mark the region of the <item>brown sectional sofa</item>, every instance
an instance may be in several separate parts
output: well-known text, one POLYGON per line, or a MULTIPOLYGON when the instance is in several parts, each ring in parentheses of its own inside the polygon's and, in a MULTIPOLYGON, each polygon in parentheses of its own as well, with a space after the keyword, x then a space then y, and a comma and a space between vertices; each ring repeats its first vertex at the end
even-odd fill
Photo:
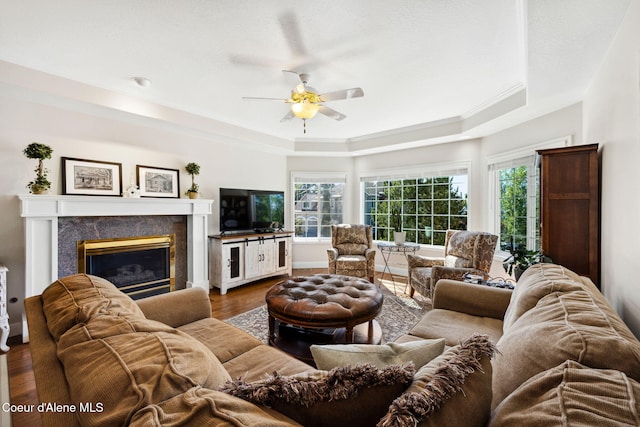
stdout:
POLYGON ((447 345, 454 345, 470 331, 486 333, 496 343, 497 351, 492 361, 492 412, 488 426, 534 425, 539 426, 572 425, 640 425, 640 343, 590 280, 555 264, 540 264, 529 268, 518 281, 514 291, 448 280, 440 280, 435 289, 433 307, 407 335, 400 337, 397 341, 408 341, 427 338, 444 337, 447 345))
POLYGON ((210 425, 221 426, 350 426, 447 425, 443 419, 470 426, 484 424, 489 412, 493 346, 485 336, 475 336, 451 348, 418 370, 411 365, 394 365, 380 368, 364 365, 320 371, 211 316, 209 296, 204 289, 194 288, 134 301, 105 280, 92 276, 79 274, 60 279, 44 290, 42 295, 31 297, 25 301, 33 366, 39 401, 59 409, 42 412, 41 417, 44 426, 116 426, 121 425, 144 426, 210 425), (430 408, 415 404, 416 397, 430 401, 430 408), (467 412, 458 410, 460 406, 468 408, 467 412))
POLYGON ((105 425, 180 425, 393 426, 640 425, 640 344, 589 279, 580 277, 558 265, 546 264, 532 267, 523 275, 514 291, 446 280, 437 283, 432 308, 398 343, 444 337, 449 347, 444 353, 414 372, 411 366, 392 366, 379 371, 359 368, 321 372, 259 341, 240 330, 211 317, 209 297, 203 289, 187 289, 134 302, 104 280, 79 274, 55 282, 40 295, 25 301, 39 401, 69 406, 85 403, 84 410, 42 412, 44 426, 105 425), (318 395, 320 389, 329 394, 327 399, 310 403, 304 399, 318 395), (94 403, 94 412, 87 411, 87 402, 94 403))
MULTIPOLYGON (((41 416, 44 426, 105 425, 119 425, 101 415, 130 411, 137 396, 131 396, 128 390, 117 389, 122 385, 129 389, 130 381, 117 382, 115 376, 117 360, 109 360, 108 355, 100 354, 99 349, 88 348, 82 337, 74 337, 72 343, 66 333, 74 324, 86 322, 89 327, 77 331, 83 334, 103 334, 95 336, 116 354, 129 354, 149 364, 161 365, 162 361, 155 360, 139 350, 149 353, 158 350, 135 340, 134 335, 147 335, 151 333, 173 334, 177 337, 165 337, 160 346, 165 347, 175 362, 180 356, 177 351, 185 351, 187 356, 182 363, 190 366, 172 368, 183 371, 184 377, 192 377, 193 381, 208 385, 213 389, 221 385, 223 380, 244 376, 250 381, 257 380, 266 372, 278 371, 284 375, 313 371, 311 367, 272 348, 240 330, 211 317, 211 308, 208 295, 203 289, 193 288, 144 299, 134 302, 114 288, 87 275, 76 275, 56 282, 41 295, 28 298, 25 302, 30 340, 30 347, 39 401, 44 403, 77 404, 80 399, 72 399, 72 393, 81 394, 86 402, 102 405, 102 412, 80 412, 77 407, 72 411, 43 412, 41 416), (123 318, 130 324, 132 316, 150 320, 153 324, 146 326, 134 325, 133 329, 141 334, 126 334, 124 342, 107 342, 114 329, 121 327, 113 322, 98 324, 79 317, 89 318, 93 312, 105 311, 105 305, 107 310, 116 313, 116 320, 123 318), (208 348, 215 357, 208 357, 202 345, 208 348), (78 303, 80 299, 92 299, 87 303, 78 303), (207 366, 218 368, 216 372, 207 366)), ((296 425, 290 419, 267 408, 256 409, 254 405, 212 390, 207 397, 220 402, 215 414, 224 420, 226 412, 235 412, 248 425, 266 419, 272 420, 275 425, 296 425)), ((163 397, 153 397, 158 401, 166 401, 182 387, 171 383, 175 377, 158 386, 172 390, 163 397)), ((131 422, 132 414, 124 414, 123 418, 131 422)), ((134 394, 144 394, 142 390, 134 390, 134 394)))

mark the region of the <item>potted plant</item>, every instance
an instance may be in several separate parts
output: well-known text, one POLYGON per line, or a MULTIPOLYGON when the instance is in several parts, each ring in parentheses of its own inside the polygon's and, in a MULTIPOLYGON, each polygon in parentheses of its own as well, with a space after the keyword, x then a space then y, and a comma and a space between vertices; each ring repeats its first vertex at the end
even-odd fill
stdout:
POLYGON ((406 237, 406 233, 402 229, 402 222, 401 209, 397 206, 392 208, 390 220, 391 220, 391 225, 394 230, 393 235, 394 233, 394 243, 398 245, 404 245, 406 237))
POLYGON ((503 267, 508 274, 514 276, 517 281, 526 269, 535 264, 548 262, 552 262, 551 258, 543 254, 539 251, 528 250, 525 248, 515 245, 510 251, 510 255, 503 263, 503 267))
POLYGON ((198 197, 199 185, 195 183, 195 176, 200 174, 200 166, 196 163, 192 162, 185 165, 185 169, 188 174, 191 175, 191 179, 192 183, 190 187, 186 192, 186 194, 189 198, 194 199, 198 197))
POLYGON ((23 154, 30 159, 39 159, 38 165, 34 171, 36 172, 36 178, 27 184, 27 188, 34 194, 41 194, 49 190, 51 186, 51 182, 47 178, 48 170, 44 168, 43 160, 50 159, 53 152, 52 148, 44 144, 34 142, 30 144, 23 150, 23 154))

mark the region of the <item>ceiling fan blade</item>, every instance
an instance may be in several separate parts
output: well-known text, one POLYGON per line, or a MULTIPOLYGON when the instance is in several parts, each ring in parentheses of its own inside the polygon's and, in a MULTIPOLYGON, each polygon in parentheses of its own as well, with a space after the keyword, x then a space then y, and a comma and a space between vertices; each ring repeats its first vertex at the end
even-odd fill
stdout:
POLYGON ((295 14, 291 12, 287 12, 282 14, 278 17, 280 25, 285 37, 287 43, 294 57, 302 57, 306 55, 306 49, 303 44, 301 31, 295 14))
POLYGON ((318 112, 322 114, 335 120, 340 121, 346 118, 346 115, 343 114, 324 105, 320 105, 318 112))
POLYGON ((322 102, 325 102, 339 100, 348 99, 352 98, 363 97, 364 93, 362 89, 358 87, 359 88, 354 88, 348 89, 332 92, 321 94, 319 96, 322 102))
POLYGON ((229 55, 230 61, 235 64, 252 66, 266 68, 270 69, 274 69, 280 65, 280 62, 277 61, 270 58, 261 58, 254 55, 247 55, 240 53, 233 53, 229 55))
POLYGON ((295 116, 291 110, 286 114, 286 115, 281 118, 280 122, 283 122, 288 121, 294 118, 295 116))
POLYGON ((243 100, 252 100, 267 101, 271 101, 288 102, 288 100, 287 99, 279 98, 274 98, 256 97, 242 97, 243 100))
POLYGON ((300 73, 297 72, 292 70, 282 69, 282 72, 284 73, 288 73, 295 74, 301 81, 300 77, 300 73))
POLYGON ((297 73, 299 72, 283 69, 282 72, 287 73, 295 74, 297 76, 301 83, 300 83, 296 86, 294 90, 298 93, 302 93, 308 90, 314 91, 315 93, 315 89, 306 86, 308 82, 309 78, 309 75, 305 73, 297 73))

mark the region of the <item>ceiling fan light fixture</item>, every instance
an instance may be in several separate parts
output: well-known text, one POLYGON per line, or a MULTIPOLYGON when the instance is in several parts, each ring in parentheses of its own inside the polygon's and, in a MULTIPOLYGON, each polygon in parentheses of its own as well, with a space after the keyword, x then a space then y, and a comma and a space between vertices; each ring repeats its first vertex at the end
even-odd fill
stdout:
POLYGON ((294 115, 299 118, 304 120, 313 118, 317 113, 320 106, 317 104, 306 101, 302 101, 300 102, 292 103, 290 108, 294 115))

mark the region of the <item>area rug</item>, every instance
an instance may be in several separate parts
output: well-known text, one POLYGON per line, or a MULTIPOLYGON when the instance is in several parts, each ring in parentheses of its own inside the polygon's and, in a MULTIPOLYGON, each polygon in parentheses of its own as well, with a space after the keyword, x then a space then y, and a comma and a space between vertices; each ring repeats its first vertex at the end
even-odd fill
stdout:
MULTIPOLYGON (((381 312, 376 318, 382 329, 382 343, 394 341, 398 337, 411 329, 418 321, 430 308, 430 302, 417 301, 405 295, 391 295, 385 294, 383 305, 381 312)), ((268 333, 267 312, 266 305, 259 307, 226 320, 226 322, 243 330, 265 343, 268 343, 268 333)))

